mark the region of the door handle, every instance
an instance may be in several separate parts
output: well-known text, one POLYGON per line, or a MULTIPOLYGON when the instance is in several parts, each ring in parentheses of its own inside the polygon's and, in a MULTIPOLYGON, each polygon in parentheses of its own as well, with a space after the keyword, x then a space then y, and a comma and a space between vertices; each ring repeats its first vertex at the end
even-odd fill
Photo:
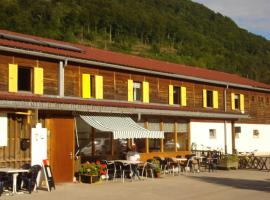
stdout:
POLYGON ((73 159, 73 153, 71 151, 69 154, 70 159, 73 159))

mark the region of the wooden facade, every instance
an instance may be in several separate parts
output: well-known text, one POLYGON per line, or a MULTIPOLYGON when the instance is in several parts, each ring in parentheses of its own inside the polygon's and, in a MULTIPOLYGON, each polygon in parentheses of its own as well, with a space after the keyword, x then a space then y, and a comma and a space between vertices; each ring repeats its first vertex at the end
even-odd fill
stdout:
MULTIPOLYGON (((97 66, 83 66, 71 63, 65 66, 65 81, 64 90, 65 97, 74 97, 81 98, 82 94, 82 74, 87 73, 93 75, 99 75, 103 76, 103 82, 104 100, 121 101, 127 101, 128 97, 127 95, 128 87, 127 81, 130 79, 141 82, 145 81, 149 82, 149 92, 150 104, 155 104, 168 105, 169 93, 168 88, 170 84, 177 86, 185 86, 186 88, 187 106, 173 106, 179 108, 179 110, 208 112, 208 111, 225 113, 224 94, 225 89, 227 94, 226 99, 226 113, 242 113, 238 110, 232 110, 231 105, 231 93, 242 93, 245 97, 245 113, 251 116, 250 120, 245 119, 244 122, 251 123, 269 123, 270 121, 269 109, 270 105, 270 96, 269 92, 260 92, 246 89, 228 88, 203 83, 171 79, 158 76, 154 76, 137 73, 131 73, 127 71, 123 71, 106 69, 102 69, 97 66), (218 91, 218 109, 210 108, 203 108, 203 89, 218 91)), ((0 76, 1 74, 0 86, 1 92, 8 92, 8 64, 15 63, 19 66, 35 67, 38 66, 44 68, 44 95, 57 96, 59 92, 58 84, 58 78, 59 74, 58 67, 59 63, 52 60, 47 60, 35 57, 28 57, 21 55, 11 55, 1 51, 0 58, 0 76)))
MULTIPOLYGON (((195 80, 189 80, 182 78, 168 77, 161 74, 153 74, 99 66, 98 65, 77 63, 73 61, 66 61, 43 57, 9 52, 0 50, 0 95, 5 96, 5 94, 10 95, 18 101, 23 100, 26 96, 53 98, 57 99, 61 104, 61 99, 73 100, 77 100, 78 104, 82 103, 88 105, 87 101, 94 100, 101 103, 104 108, 112 102, 116 108, 118 103, 123 103, 130 108, 143 107, 143 109, 156 109, 177 111, 194 112, 219 114, 244 115, 250 116, 249 118, 237 119, 228 117, 223 119, 220 117, 208 119, 203 117, 149 115, 142 116, 141 120, 145 128, 148 128, 148 124, 153 120, 158 121, 161 131, 164 130, 164 124, 168 119, 174 128, 173 132, 174 141, 178 140, 177 122, 183 120, 188 124, 192 121, 206 121, 217 122, 227 120, 234 126, 235 122, 241 123, 270 124, 270 90, 253 90, 253 88, 221 85, 195 80), (20 66, 31 68, 39 67, 43 69, 43 95, 33 95, 33 91, 9 93, 9 64, 16 64, 20 66), (103 93, 103 99, 97 99, 93 98, 87 99, 83 98, 83 83, 82 78, 83 74, 88 74, 91 76, 99 76, 103 77, 102 87, 103 93), (128 80, 132 80, 136 82, 145 82, 149 83, 149 103, 137 102, 128 102, 128 80), (169 85, 180 87, 185 87, 186 105, 169 105, 169 85), (204 90, 215 91, 216 99, 216 108, 210 107, 204 108, 204 90), (242 103, 244 107, 244 112, 239 109, 232 109, 231 93, 241 94, 244 98, 242 103), (64 96, 60 96, 60 61, 64 66, 64 96)), ((35 113, 35 108, 16 108, 12 106, 8 108, 1 107, 1 112, 8 113, 8 147, 0 147, 0 166, 10 166, 17 167, 31 160, 30 149, 22 151, 20 147, 20 140, 24 138, 30 139, 30 132, 36 121, 39 120, 46 127, 53 132, 59 128, 53 125, 56 121, 51 118, 69 119, 74 122, 74 114, 72 111, 66 112, 48 108, 38 111, 42 113, 38 119, 15 113, 20 112, 26 112, 30 110, 35 113)), ((145 152, 141 154, 143 160, 157 155, 164 156, 170 156, 183 155, 188 153, 190 149, 190 128, 188 127, 187 146, 185 150, 178 151, 176 145, 174 151, 170 152, 164 151, 164 142, 161 138, 160 145, 160 151, 156 152, 149 152, 149 139, 145 139, 145 152)), ((49 136, 49 147, 48 154, 53 166, 59 170, 59 165, 56 164, 56 157, 61 155, 56 155, 54 151, 59 151, 55 142, 62 140, 55 136, 49 136)), ((71 138, 69 142, 74 142, 74 135, 71 138)), ((58 177, 60 179, 65 181, 65 177, 58 177)), ((73 149, 70 155, 74 155, 74 146, 73 149)), ((9 97, 1 98, 7 101, 9 97)), ((114 145, 112 141, 112 150, 114 145)), ((36 99, 32 101, 40 101, 36 99)))

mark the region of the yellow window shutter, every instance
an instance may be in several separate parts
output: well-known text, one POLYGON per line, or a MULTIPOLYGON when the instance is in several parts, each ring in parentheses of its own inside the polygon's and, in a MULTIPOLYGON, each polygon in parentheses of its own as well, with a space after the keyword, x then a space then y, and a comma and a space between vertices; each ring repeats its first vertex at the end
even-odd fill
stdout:
POLYGON ((173 85, 169 85, 169 105, 173 105, 173 85))
POLYGON ((37 94, 42 95, 43 93, 43 86, 44 88, 43 84, 44 86, 43 81, 43 68, 37 67, 35 67, 34 70, 34 94, 37 94))
POLYGON ((133 93, 133 80, 130 80, 129 78, 128 83, 128 101, 132 102, 134 100, 133 93))
POLYGON ((96 75, 95 78, 95 85, 96 99, 103 99, 103 76, 96 75))
POLYGON ((186 91, 186 87, 181 87, 181 106, 187 106, 186 91))
POLYGON ((149 83, 144 81, 143 84, 143 103, 149 103, 149 83))
POLYGON ((240 94, 240 111, 243 112, 244 112, 244 95, 242 94, 240 94))
POLYGON ((205 89, 203 89, 203 107, 206 108, 207 106, 207 90, 205 89))
POLYGON ((91 85, 90 80, 90 74, 82 74, 82 97, 85 98, 90 98, 91 96, 91 90, 90 83, 91 85))
POLYGON ((216 108, 217 110, 218 106, 218 91, 215 91, 214 89, 213 94, 213 108, 216 108))
POLYGON ((9 90, 7 91, 12 92, 17 92, 18 88, 18 65, 14 64, 9 64, 9 90))
POLYGON ((235 94, 233 93, 231 93, 231 106, 232 110, 235 110, 235 94))

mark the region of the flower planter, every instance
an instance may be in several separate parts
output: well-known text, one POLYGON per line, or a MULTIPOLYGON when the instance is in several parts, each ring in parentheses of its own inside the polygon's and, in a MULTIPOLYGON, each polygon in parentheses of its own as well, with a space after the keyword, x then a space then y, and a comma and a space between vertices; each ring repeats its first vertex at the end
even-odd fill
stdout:
POLYGON ((230 161, 224 161, 222 159, 218 165, 218 168, 223 169, 228 169, 226 170, 234 169, 238 169, 238 161, 232 161, 234 162, 230 161))
POLYGON ((219 161, 219 162, 217 166, 220 169, 228 169, 226 170, 234 169, 238 169, 238 159, 237 155, 233 154, 229 154, 227 155, 223 155, 219 161))
POLYGON ((100 179, 101 178, 97 175, 83 174, 81 174, 79 180, 79 182, 85 183, 89 183, 91 184, 99 181, 100 179))
POLYGON ((160 172, 155 172, 154 175, 155 178, 160 178, 161 174, 160 172))

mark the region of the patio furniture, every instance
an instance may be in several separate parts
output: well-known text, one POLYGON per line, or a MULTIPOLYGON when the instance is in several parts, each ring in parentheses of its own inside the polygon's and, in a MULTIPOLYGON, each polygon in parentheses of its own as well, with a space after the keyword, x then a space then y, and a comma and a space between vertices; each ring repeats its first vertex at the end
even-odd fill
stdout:
POLYGON ((147 162, 143 163, 145 164, 138 169, 141 171, 141 176, 147 178, 148 178, 149 173, 152 179, 153 177, 154 179, 154 171, 155 167, 153 163, 152 164, 153 160, 154 159, 148 159, 147 162))
POLYGON ((41 169, 41 166, 39 165, 34 165, 28 170, 30 171, 23 176, 21 176, 22 183, 22 187, 25 187, 29 193, 30 195, 33 190, 37 189, 37 178, 39 173, 41 169))
POLYGON ((101 160, 100 163, 102 164, 106 164, 106 179, 107 181, 111 179, 113 179, 114 181, 115 175, 115 171, 116 171, 114 162, 113 161, 101 160))
POLYGON ((12 176, 8 175, 10 174, 4 173, 1 172, 0 175, 0 197, 4 191, 5 188, 12 188, 13 184, 12 186, 12 176))
POLYGON ((132 160, 116 160, 114 161, 116 169, 119 172, 117 173, 121 172, 121 176, 123 183, 125 179, 126 178, 131 178, 131 182, 136 176, 140 181, 139 171, 138 170, 138 165, 143 163, 142 161, 132 160))
POLYGON ((7 186, 10 187, 12 185, 12 194, 16 194, 17 192, 17 178, 20 172, 21 173, 30 171, 26 169, 22 169, 6 168, 0 168, 0 174, 5 174, 3 178, 1 179, 4 180, 1 185, 1 187, 3 183, 3 187, 7 186), (12 182, 11 180, 11 176, 10 178, 9 174, 12 174, 12 182), (12 184, 10 184, 11 182, 12 184), (5 185, 6 184, 8 185, 5 185))
POLYGON ((163 172, 164 175, 165 173, 166 163, 165 159, 161 159, 163 158, 156 156, 152 158, 158 160, 160 164, 161 172, 163 172))
POLYGON ((174 177, 175 173, 175 172, 179 174, 180 172, 180 165, 179 167, 178 162, 175 162, 172 158, 168 157, 165 157, 166 166, 165 168, 166 172, 170 173, 170 174, 172 173, 174 177))

